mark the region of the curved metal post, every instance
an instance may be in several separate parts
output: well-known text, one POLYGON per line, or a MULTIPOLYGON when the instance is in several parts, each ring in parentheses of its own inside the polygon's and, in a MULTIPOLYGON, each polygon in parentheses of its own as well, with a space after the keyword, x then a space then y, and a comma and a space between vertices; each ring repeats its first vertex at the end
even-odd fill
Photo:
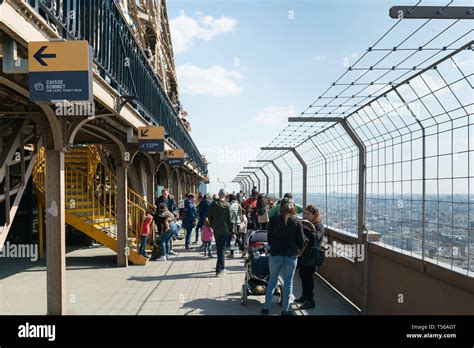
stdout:
MULTIPOLYGON (((306 206, 307 202, 307 164, 298 152, 295 147, 262 147, 261 150, 279 150, 277 151, 285 150, 289 152, 292 152, 302 166, 303 173, 302 194, 302 202, 304 207, 306 206)), ((291 165, 290 167, 289 165, 290 169, 291 171, 291 165)))
MULTIPOLYGON (((266 179, 266 192, 268 195, 269 191, 269 177, 265 171, 264 171, 263 167, 244 167, 244 169, 251 169, 260 170, 262 172, 266 179)), ((260 180, 259 182, 259 192, 260 190, 260 180)))
POLYGON ((283 196, 283 174, 280 168, 279 168, 274 160, 254 160, 249 162, 264 163, 271 163, 278 173, 279 177, 279 198, 282 198, 283 196))
POLYGON ((340 124, 358 149, 359 153, 358 176, 358 219, 357 223, 358 227, 358 237, 359 243, 363 244, 367 255, 363 262, 363 271, 360 278, 361 290, 361 300, 363 313, 367 313, 370 312, 370 298, 368 290, 368 240, 365 225, 365 203, 366 161, 366 147, 362 140, 349 123, 346 118, 338 117, 291 117, 288 122, 332 122, 340 124))

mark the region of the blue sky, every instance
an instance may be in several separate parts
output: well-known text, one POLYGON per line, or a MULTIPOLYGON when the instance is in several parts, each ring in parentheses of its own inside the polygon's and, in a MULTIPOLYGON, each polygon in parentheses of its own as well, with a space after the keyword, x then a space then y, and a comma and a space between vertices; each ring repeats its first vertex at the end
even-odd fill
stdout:
MULTIPOLYGON (((189 114, 193 138, 201 151, 211 163, 209 167, 211 182, 217 186, 217 180, 224 181, 230 190, 239 188, 229 183, 240 169, 251 159, 257 156, 260 147, 269 143, 284 127, 288 116, 299 114, 343 72, 347 62, 352 63, 396 21, 388 16, 388 9, 394 5, 412 5, 417 1, 385 1, 381 0, 363 1, 324 0, 318 1, 283 0, 253 1, 248 0, 220 1, 167 1, 182 105, 189 114)), ((431 1, 422 5, 441 5, 448 2, 431 1)), ((455 5, 467 5, 470 1, 456 1, 455 5)))

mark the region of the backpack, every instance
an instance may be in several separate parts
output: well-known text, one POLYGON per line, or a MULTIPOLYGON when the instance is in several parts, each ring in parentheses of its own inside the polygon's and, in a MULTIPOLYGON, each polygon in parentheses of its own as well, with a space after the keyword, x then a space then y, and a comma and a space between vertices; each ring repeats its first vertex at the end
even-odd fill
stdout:
POLYGON ((186 217, 186 212, 185 208, 180 208, 179 211, 178 215, 180 220, 184 220, 186 217))
POLYGON ((319 267, 323 264, 325 257, 325 251, 322 249, 318 247, 311 247, 305 252, 301 259, 301 263, 303 266, 312 267, 319 267))

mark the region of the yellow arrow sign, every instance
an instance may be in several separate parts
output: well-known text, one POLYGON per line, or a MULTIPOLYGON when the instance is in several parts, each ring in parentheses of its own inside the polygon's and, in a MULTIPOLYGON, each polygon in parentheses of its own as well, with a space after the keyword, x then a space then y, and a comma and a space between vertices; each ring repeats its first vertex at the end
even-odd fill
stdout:
POLYGON ((147 127, 138 127, 138 139, 141 140, 160 140, 164 139, 164 128, 160 126, 151 126, 147 127))
POLYGON ((172 158, 183 158, 185 157, 185 153, 184 150, 180 149, 178 150, 169 150, 165 151, 165 157, 169 159, 172 158))
POLYGON ((28 47, 28 56, 29 72, 47 72, 78 71, 89 71, 89 51, 88 42, 84 40, 78 41, 72 40, 70 41, 63 41, 53 42, 47 41, 33 42, 29 42, 28 47))

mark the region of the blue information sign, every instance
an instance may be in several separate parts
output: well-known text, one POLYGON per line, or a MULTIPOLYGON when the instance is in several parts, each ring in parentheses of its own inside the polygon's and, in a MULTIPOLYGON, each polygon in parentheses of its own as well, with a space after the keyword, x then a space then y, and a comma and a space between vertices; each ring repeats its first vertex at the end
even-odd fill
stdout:
POLYGON ((169 158, 167 161, 169 166, 184 166, 184 158, 169 158))
POLYGON ((164 152, 164 141, 163 139, 153 140, 143 140, 139 139, 138 142, 139 151, 144 152, 164 152))
POLYGON ((89 72, 85 71, 65 71, 63 72, 31 72, 29 75, 29 82, 30 100, 35 101, 67 100, 76 101, 88 101, 90 98, 90 85, 89 72))

